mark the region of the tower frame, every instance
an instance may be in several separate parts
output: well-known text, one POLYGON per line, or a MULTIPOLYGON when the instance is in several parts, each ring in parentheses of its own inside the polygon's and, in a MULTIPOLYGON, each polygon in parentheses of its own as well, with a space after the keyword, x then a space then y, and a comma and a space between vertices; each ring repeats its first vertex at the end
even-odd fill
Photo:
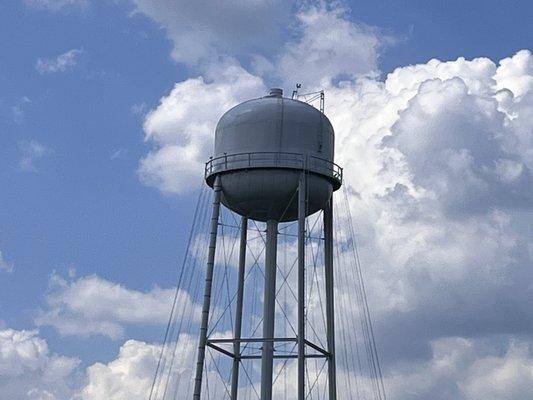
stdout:
POLYGON ((213 278, 222 189, 220 178, 217 173, 213 186, 213 195, 212 214, 210 226, 210 238, 199 341, 193 400, 201 400, 202 383, 206 346, 233 359, 232 368, 230 400, 238 400, 239 365, 242 360, 261 359, 261 400, 272 400, 272 382, 273 360, 278 359, 297 359, 298 367, 297 400, 306 400, 305 384, 306 374, 305 364, 308 359, 318 358, 327 359, 328 368, 328 400, 337 400, 335 349, 334 282, 333 247, 333 193, 323 209, 324 258, 326 310, 326 338, 327 348, 325 349, 305 338, 305 293, 306 263, 305 258, 307 203, 307 177, 310 172, 307 168, 301 168, 298 189, 298 237, 297 241, 298 253, 298 327, 296 337, 278 337, 274 336, 278 221, 272 220, 267 221, 265 260, 265 293, 263 309, 263 338, 242 338, 242 322, 248 217, 243 216, 241 220, 236 309, 233 337, 228 339, 211 339, 207 337, 213 278), (274 343, 292 342, 297 344, 297 354, 274 354, 274 343), (243 355, 240 350, 243 343, 262 343, 262 355, 243 355), (233 353, 220 346, 233 344, 233 353), (315 353, 307 353, 308 348, 314 349, 315 353))

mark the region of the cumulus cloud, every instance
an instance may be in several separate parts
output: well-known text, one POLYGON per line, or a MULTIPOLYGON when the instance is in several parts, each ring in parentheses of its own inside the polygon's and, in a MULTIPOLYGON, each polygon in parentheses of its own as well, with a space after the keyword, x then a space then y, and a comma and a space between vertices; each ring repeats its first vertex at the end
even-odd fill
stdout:
POLYGON ((57 400, 69 398, 72 391, 70 385, 74 383, 76 379, 75 373, 79 363, 78 359, 61 356, 51 353, 45 340, 38 336, 38 331, 3 329, 0 333, 0 391, 2 398, 11 399, 40 399, 57 400))
POLYGON ((514 96, 519 98, 527 94, 530 94, 533 89, 533 63, 531 51, 527 50, 522 50, 512 57, 506 58, 501 61, 495 76, 496 88, 502 90, 508 90, 512 92, 514 96))
POLYGON ((376 28, 354 23, 348 19, 348 10, 337 5, 329 8, 324 2, 304 8, 296 15, 298 22, 296 29, 297 40, 286 43, 274 67, 283 82, 289 87, 298 82, 314 89, 321 88, 333 80, 354 78, 359 75, 374 75, 378 73, 378 56, 383 47, 392 40, 385 35, 376 28))
POLYGON ((232 0, 225 0, 214 2, 205 0, 193 2, 181 0, 166 0, 155 2, 151 0, 132 0, 137 13, 147 16, 164 29, 173 45, 172 56, 174 60, 191 65, 197 65, 216 60, 222 55, 244 56, 250 53, 272 51, 279 42, 284 26, 288 24, 290 16, 289 11, 294 1, 266 0, 236 2, 232 0))
POLYGON ((232 62, 216 67, 209 71, 207 77, 192 78, 176 84, 170 93, 161 99, 158 107, 148 113, 144 122, 145 140, 154 147, 140 162, 138 173, 141 180, 146 185, 156 187, 164 193, 187 193, 196 189, 203 170, 203 165, 212 153, 212 138, 217 121, 224 112, 241 101, 265 93, 266 89, 261 79, 250 74, 240 66, 232 62))
POLYGON ((392 127, 392 135, 387 145, 399 150, 408 164, 414 184, 430 191, 439 198, 440 203, 448 212, 473 214, 486 212, 492 208, 505 206, 514 207, 529 207, 533 202, 531 187, 533 183, 530 172, 520 155, 506 150, 503 138, 515 134, 505 128, 505 114, 498 112, 498 102, 488 96, 469 93, 466 83, 459 76, 445 81, 438 79, 425 81, 419 87, 417 95, 411 99, 408 108, 402 111, 397 122, 392 127))
POLYGON ((60 72, 64 72, 76 66, 78 62, 77 57, 84 52, 80 49, 72 49, 60 55, 55 58, 40 58, 37 60, 35 68, 41 74, 47 74, 60 72))
MULTIPOLYGON (((67 399, 90 400, 132 400, 148 398, 161 349, 161 345, 132 340, 127 340, 121 345, 117 356, 106 363, 97 362, 82 370, 80 360, 52 353, 45 339, 41 337, 37 331, 2 329, 0 333, 0 391, 2 399, 19 400, 63 400, 67 399)), ((181 334, 177 342, 171 343, 171 347, 176 349, 171 368, 169 388, 184 393, 190 386, 194 365, 194 357, 197 344, 196 339, 186 334, 181 334)), ((157 386, 158 391, 164 390, 164 381, 161 387, 157 386)))
MULTIPOLYGON (((108 281, 97 276, 82 277, 76 280, 68 281, 57 275, 53 275, 50 281, 50 291, 46 297, 46 307, 40 311, 35 321, 38 326, 53 326, 62 335, 75 335, 83 337, 100 334, 116 340, 122 337, 127 326, 138 324, 163 324, 167 322, 175 290, 156 287, 146 292, 128 289, 119 284, 108 281)), ((189 296, 184 293, 178 297, 184 302, 191 302, 189 296)), ((191 308, 195 305, 187 303, 191 308)))
MULTIPOLYGON (((489 340, 476 340, 457 337, 449 337, 432 341, 430 345, 431 357, 426 361, 408 362, 393 366, 388 372, 385 381, 389 398, 400 399, 425 400, 429 398, 440 400, 458 399, 479 400, 519 400, 531 392, 533 364, 529 345, 525 342, 511 340, 498 347, 489 340)), ((107 363, 95 363, 87 369, 85 383, 77 394, 84 400, 110 399, 115 400, 131 400, 147 398, 150 391, 161 348, 160 346, 128 339, 121 347, 118 356, 107 363)), ((190 398, 193 380, 196 339, 183 334, 175 347, 176 351, 170 374, 165 373, 162 381, 155 385, 154 398, 173 397, 174 393, 180 393, 183 398, 190 398)), ((296 380, 297 362, 290 361, 286 368, 286 374, 280 374, 273 390, 273 399, 280 400, 286 397, 285 386, 289 394, 296 392, 296 380)), ((214 366, 212 359, 208 357, 209 391, 212 395, 226 393, 214 366)), ((358 376, 359 388, 352 387, 352 392, 343 384, 339 385, 339 395, 348 398, 362 392, 366 377, 358 376)), ((307 372, 322 385, 326 385, 326 376, 320 373, 320 366, 309 362, 307 372)), ((242 379, 240 390, 241 395, 252 391, 249 381, 242 379)), ((345 370, 339 369, 337 376, 340 384, 347 379, 345 370)), ((277 364, 274 373, 277 377, 282 364, 277 364)), ((254 387, 259 388, 259 382, 254 382, 254 387)), ((208 387, 204 385, 204 395, 208 387)), ((373 394, 367 393, 370 399, 373 394)))
MULTIPOLYGON (((96 363, 87 368, 85 384, 75 395, 82 400, 99 400, 103 399, 116 400, 143 400, 148 398, 152 390, 152 385, 155 371, 158 365, 161 346, 133 340, 128 340, 121 346, 118 356, 113 360, 107 363, 96 363)), ((157 380, 153 390, 151 398, 157 399, 168 398, 191 398, 194 383, 195 361, 195 353, 197 345, 197 338, 182 333, 176 342, 170 343, 173 352, 164 362, 168 367, 161 381, 157 380)), ((219 380, 215 367, 211 366, 204 375, 209 382, 209 388, 204 384, 204 396, 214 398, 226 392, 226 387, 219 380), (210 395, 205 392, 209 389, 210 395)))
MULTIPOLYGON (((37 331, 19 331, 11 329, 0 330, 0 389, 3 395, 15 400, 22 399, 36 399, 59 400, 70 398, 88 400, 127 400, 146 399, 151 389, 154 373, 162 346, 129 339, 121 345, 116 357, 105 363, 97 362, 81 371, 78 360, 51 353, 45 340, 39 336, 37 331)), ((491 340, 479 340, 451 337, 431 341, 431 358, 421 362, 409 362, 394 366, 385 377, 390 398, 422 400, 430 397, 439 400, 457 399, 480 400, 512 400, 525 398, 532 390, 533 362, 529 343, 518 340, 510 340, 502 346, 495 346, 491 340)), ((171 343, 171 347, 176 349, 173 359, 166 360, 172 364, 168 387, 166 383, 166 373, 162 382, 156 385, 156 398, 160 398, 165 391, 171 398, 176 391, 184 396, 190 394, 196 346, 196 338, 182 333, 177 343, 171 343)), ((217 381, 218 377, 213 365, 208 370, 211 393, 223 393, 226 389, 217 381)), ((284 392, 279 390, 283 385, 277 385, 274 395, 276 399, 284 399, 284 392)), ((295 376, 296 363, 289 363, 287 376, 295 376)), ((243 381, 242 392, 248 389, 247 381, 243 381)), ((288 388, 294 388, 294 381, 287 381, 288 388)), ((314 375, 314 365, 309 365, 309 372, 314 375)), ((340 370, 339 377, 342 381, 345 371, 340 370)), ((347 395, 344 388, 340 387, 340 393, 347 395)))
POLYGON ((432 357, 429 361, 416 364, 405 364, 398 368, 394 369, 387 380, 390 395, 395 398, 420 400, 430 398, 439 400, 452 399, 487 400, 522 399, 530 393, 533 382, 532 360, 528 343, 511 340, 500 349, 487 341, 451 337, 432 341, 431 346, 432 357))
MULTIPOLYGON (((523 66, 524 51, 497 64, 485 58, 444 62, 438 61, 396 69, 383 82, 365 77, 326 85, 329 115, 336 129, 338 162, 345 167, 348 192, 359 228, 362 254, 365 262, 369 296, 375 317, 376 331, 385 364, 387 384, 395 398, 425 398, 435 393, 442 393, 442 398, 484 398, 483 383, 476 367, 492 360, 497 367, 490 374, 505 375, 508 368, 524 364, 518 376, 528 376, 529 356, 522 345, 520 358, 511 345, 507 355, 491 355, 479 343, 477 338, 491 339, 496 347, 506 346, 508 338, 527 334, 533 326, 527 304, 531 304, 531 230, 522 227, 531 224, 532 191, 530 150, 531 130, 527 129, 530 91, 501 87, 506 78, 501 69, 518 57, 523 66)), ((529 388, 525 379, 502 379, 492 399, 518 399, 529 388)), ((339 292, 351 290, 339 284, 339 292)))
MULTIPOLYGON (((47 343, 36 331, 4 329, 0 331, 0 391, 2 399, 19 400, 63 400, 68 399, 91 400, 126 400, 147 399, 149 394, 162 346, 134 340, 127 340, 121 345, 117 356, 106 363, 97 362, 84 369, 80 368, 80 360, 51 353, 47 343)), ((176 342, 170 344, 176 351, 172 362, 169 388, 184 393, 190 386, 194 365, 194 357, 197 344, 196 338, 183 333, 176 342)), ((164 382, 155 388, 159 391, 164 390, 164 382)))
MULTIPOLYGON (((293 36, 276 54, 255 55, 251 73, 236 60, 204 73, 203 77, 180 82, 145 119, 144 130, 153 150, 140 162, 139 175, 143 182, 164 192, 182 194, 199 182, 203 162, 210 155, 215 124, 220 115, 238 101, 261 96, 266 88, 265 81, 271 79, 290 84, 303 81, 310 87, 326 89, 326 110, 336 130, 337 161, 345 168, 345 183, 356 221, 378 344, 381 350, 387 386, 396 399, 521 399, 529 389, 530 359, 528 338, 519 343, 512 339, 530 334, 533 322, 527 305, 533 301, 532 248, 533 162, 533 56, 528 49, 496 62, 487 58, 438 60, 398 68, 379 80, 379 53, 391 40, 379 30, 350 22, 346 10, 319 4, 299 10, 293 36), (191 87, 197 95, 194 99, 185 97, 191 87)), ((353 289, 338 283, 338 297, 353 289)))
POLYGON ((504 356, 498 356, 492 355, 480 358, 476 358, 470 367, 461 386, 466 398, 474 400, 499 399, 503 399, 507 398, 514 399, 526 398, 533 390, 533 361, 529 344, 521 342, 511 342, 504 356))
MULTIPOLYGON (((165 193, 187 194, 200 183, 203 164, 211 154, 214 128, 221 114, 242 100, 262 96, 269 80, 291 86, 298 81, 310 88, 326 89, 326 110, 336 130, 337 160, 344 168, 348 195, 356 220, 377 339, 382 354, 387 389, 395 399, 521 399, 531 391, 531 362, 528 336, 533 324, 527 305, 533 301, 531 268, 533 256, 531 229, 533 146, 533 56, 527 49, 498 62, 485 58, 444 61, 433 59, 426 63, 401 67, 379 80, 379 54, 392 41, 378 29, 349 21, 348 10, 320 2, 300 9, 291 28, 292 38, 285 43, 277 39, 281 29, 259 15, 268 15, 281 22, 291 14, 274 2, 252 2, 238 8, 233 4, 201 2, 193 6, 177 0, 157 2, 134 0, 135 10, 162 26, 173 45, 172 58, 197 70, 201 75, 177 83, 153 110, 144 115, 145 142, 152 148, 140 161, 138 172, 140 181, 165 193)), ((68 282, 57 277, 38 323, 55 326, 62 334, 103 334, 117 339, 129 324, 165 322, 171 296, 161 288, 146 292, 133 291, 94 276, 68 282)), ((140 393, 146 390, 158 347, 128 340, 116 360, 88 368, 88 384, 82 391, 84 398, 135 398, 129 387, 140 393)), ((339 298, 353 289, 338 283, 339 298)))
MULTIPOLYGON (((388 385, 394 398, 424 399, 443 392, 442 398, 473 399, 482 398, 519 399, 530 384, 524 379, 503 379, 486 391, 480 391, 484 384, 472 371, 478 361, 496 360, 510 368, 517 364, 524 365, 518 376, 528 376, 527 345, 520 346, 521 357, 511 345, 508 356, 486 356, 478 341, 490 340, 493 347, 505 346, 509 338, 526 336, 533 326, 527 304, 531 303, 533 253, 531 247, 532 202, 531 157, 530 91, 527 77, 516 76, 516 70, 501 72, 504 65, 521 65, 524 72, 532 57, 530 51, 522 51, 498 63, 485 58, 444 62, 436 60, 395 70, 382 82, 366 77, 327 87, 328 114, 336 128, 337 160, 344 167, 349 198, 355 215, 378 342, 384 361, 388 385), (470 361, 449 372, 446 366, 455 351, 461 351, 462 343, 468 343, 470 361), (524 82, 524 86, 506 88, 502 82, 524 82), (464 374, 471 374, 479 383, 463 381, 464 374), (402 372, 414 370, 411 382, 402 372), (445 342, 450 337, 462 338, 445 342)), ((496 369, 493 376, 507 376, 509 369, 496 369)), ((340 294, 351 289, 339 285, 340 294)))
MULTIPOLYGON (((117 358, 106 364, 100 363, 95 363, 87 369, 86 383, 79 393, 81 399, 88 400, 106 399, 113 400, 139 400, 148 398, 151 388, 161 349, 161 346, 133 340, 128 340, 121 347, 117 358)), ((171 381, 167 389, 182 390, 177 393, 184 393, 191 380, 191 375, 194 364, 194 356, 196 345, 196 340, 188 335, 181 335, 176 346, 176 352, 170 375, 171 381)), ((159 389, 164 392, 164 386, 159 389)), ((173 397, 174 393, 172 392, 169 396, 173 397)))

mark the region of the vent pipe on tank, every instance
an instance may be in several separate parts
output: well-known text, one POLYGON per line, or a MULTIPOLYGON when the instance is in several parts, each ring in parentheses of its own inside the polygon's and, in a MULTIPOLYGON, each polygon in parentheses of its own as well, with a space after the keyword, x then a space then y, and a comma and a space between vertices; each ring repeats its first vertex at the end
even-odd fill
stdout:
POLYGON ((267 97, 273 97, 282 98, 283 92, 284 91, 280 88, 271 88, 267 97))

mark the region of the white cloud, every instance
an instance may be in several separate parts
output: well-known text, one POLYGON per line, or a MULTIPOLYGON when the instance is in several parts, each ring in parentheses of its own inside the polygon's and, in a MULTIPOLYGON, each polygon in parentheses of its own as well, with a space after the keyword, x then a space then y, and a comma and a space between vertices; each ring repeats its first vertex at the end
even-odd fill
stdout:
POLYGON ((529 189, 532 184, 531 176, 519 154, 508 152, 501 138, 515 134, 506 128, 505 115, 499 112, 497 102, 485 93, 479 95, 469 94, 465 81, 458 77, 443 81, 439 79, 426 81, 420 85, 418 92, 410 101, 409 107, 401 112, 398 120, 392 128, 392 138, 387 141, 388 145, 399 150, 405 158, 411 172, 413 183, 430 191, 438 197, 442 206, 454 212, 480 213, 494 207, 521 205, 526 206, 533 201, 532 193, 529 189))
POLYGON ((303 9, 297 14, 298 26, 296 30, 298 38, 296 41, 286 43, 275 67, 283 82, 289 87, 298 82, 309 88, 319 89, 336 79, 351 79, 359 75, 374 75, 378 73, 378 57, 380 51, 391 39, 382 34, 378 29, 353 22, 348 19, 348 10, 338 6, 328 7, 324 2, 320 2, 318 6, 314 5, 303 9))
POLYGON ((1 250, 0 253, 0 270, 2 270, 9 273, 13 272, 14 267, 13 263, 9 262, 5 259, 3 254, 1 250))
MULTIPOLYGON (((520 96, 505 94, 500 67, 490 59, 459 60, 444 62, 436 60, 395 70, 383 82, 363 77, 326 86, 328 113, 336 129, 337 160, 344 167, 352 205, 359 228, 362 252, 366 266, 368 292, 375 318, 378 341, 384 354, 385 374, 398 398, 426 398, 432 393, 443 393, 442 398, 468 399, 476 385, 460 379, 476 361, 488 357, 475 345, 468 362, 448 373, 445 363, 473 337, 491 338, 497 333, 506 338, 532 331, 533 322, 527 306, 532 300, 531 254, 527 245, 532 241, 530 229, 521 227, 533 224, 531 210, 533 191, 531 171, 530 89, 515 87, 520 96), (395 379, 402 381, 409 368, 414 369, 412 382, 402 387, 395 379), (443 350, 443 337, 465 337, 458 341, 451 340, 443 350)), ((189 140, 186 135, 173 136, 173 128, 180 125, 170 118, 162 119, 153 136, 145 123, 149 140, 162 145, 182 147, 189 140)), ((202 126, 203 143, 197 143, 194 154, 199 154, 211 140, 215 119, 210 127, 202 126)), ((521 379, 502 384, 502 389, 512 385, 513 393, 522 393, 527 387, 521 379)), ((500 62, 500 66, 515 63, 514 58, 524 59, 524 52, 500 62)), ((165 115, 181 117, 182 110, 174 105, 174 111, 165 115)), ((529 82, 519 76, 511 82, 529 82)), ((339 285, 339 292, 352 290, 339 285)), ((195 178, 191 170, 190 182, 198 182, 195 178)))
MULTIPOLYGON (((156 287, 146 292, 128 289, 123 286, 95 276, 82 277, 73 281, 67 281, 59 276, 53 275, 50 281, 50 291, 46 298, 46 307, 39 314, 36 319, 36 325, 41 326, 53 326, 62 335, 75 335, 83 337, 99 334, 115 339, 122 337, 127 326, 137 324, 163 324, 167 322, 175 290, 156 287)), ((195 307, 187 294, 183 293, 179 297, 180 301, 190 307, 195 307)))
POLYGON ((489 356, 475 360, 469 369, 465 381, 462 385, 465 393, 465 397, 472 400, 489 400, 522 399, 527 398, 533 391, 533 362, 529 343, 512 342, 504 356, 489 356))
POLYGON ((147 344, 133 340, 128 340, 121 347, 118 357, 107 364, 95 363, 87 369, 87 383, 81 392, 81 397, 89 400, 104 399, 117 400, 122 399, 126 400, 143 399, 147 398, 149 392, 160 351, 160 346, 147 344))
MULTIPOLYGON (((121 345, 117 357, 105 363, 96 362, 83 371, 79 369, 79 360, 50 353, 46 341, 38 335, 37 331, 19 331, 11 329, 0 330, 0 388, 2 395, 14 400, 34 399, 60 400, 69 398, 87 400, 127 400, 146 399, 150 390, 161 349, 159 345, 128 339, 121 345)), ((436 400, 460 399, 477 400, 520 400, 527 397, 533 388, 533 360, 528 342, 512 340, 496 347, 491 340, 452 337, 431 341, 431 357, 425 361, 409 361, 396 365, 388 372, 385 382, 389 397, 398 399, 424 400, 430 397, 436 400)), ((163 381, 156 385, 156 398, 160 398, 165 388, 167 375, 170 380, 167 389, 167 395, 173 396, 176 391, 184 396, 191 388, 196 346, 196 338, 182 333, 177 343, 171 343, 170 348, 176 350, 170 375, 165 374, 163 381)), ((216 371, 212 364, 208 370, 211 393, 223 393, 226 389, 219 383, 216 371)), ((277 384, 275 394, 276 399, 283 399, 282 384, 277 384)), ((288 367, 288 376, 294 376, 296 364, 291 362, 288 367)), ((344 381, 346 371, 339 369, 338 374, 339 382, 344 381)), ((346 388, 341 384, 338 393, 345 393, 346 388)), ((167 354, 167 368, 171 362, 171 354, 167 354)), ((289 379, 287 387, 292 388, 295 383, 289 379)), ((363 386, 365 377, 359 376, 359 381, 363 386)), ((243 393, 248 383, 243 380, 243 393)), ((314 367, 312 363, 309 367, 312 374, 314 367)))
POLYGON ((496 88, 502 90, 509 90, 517 97, 521 97, 533 90, 533 57, 530 50, 521 50, 512 57, 501 60, 495 76, 496 88))
MULTIPOLYGON (((0 331, 0 398, 8 400, 64 400, 68 399, 89 400, 144 400, 148 397, 162 346, 129 339, 123 343, 116 358, 106 363, 95 362, 84 370, 80 368, 80 360, 51 353, 46 340, 39 336, 38 331, 4 329, 0 331)), ((169 389, 185 391, 189 387, 194 369, 194 357, 197 344, 196 339, 183 333, 177 343, 169 344, 176 351, 173 363, 169 389)), ((163 390, 165 382, 163 381, 157 390, 163 390)))
POLYGON ((77 59, 80 54, 84 51, 80 49, 72 49, 59 55, 55 58, 51 59, 47 58, 40 58, 37 60, 35 68, 41 74, 47 74, 59 72, 64 72, 76 66, 78 62, 77 59))
MULTIPOLYGON (((460 342, 452 342, 442 359, 430 353, 443 337, 462 336, 469 343, 475 338, 490 338, 498 348, 510 337, 520 336, 531 331, 533 324, 527 305, 533 301, 531 267, 533 259, 528 247, 531 239, 533 185, 531 178, 531 130, 526 131, 530 90, 515 89, 521 96, 501 96, 502 86, 497 84, 499 66, 489 59, 481 58, 470 61, 460 59, 448 62, 433 60, 426 64, 400 68, 389 74, 384 82, 363 78, 327 88, 327 111, 336 129, 337 160, 345 169, 345 177, 358 231, 369 296, 379 347, 385 363, 385 372, 392 397, 399 399, 473 399, 484 398, 491 390, 474 394, 475 383, 463 382, 463 377, 475 362, 487 358, 478 346, 468 353, 471 360, 449 373, 446 366, 452 351, 461 347, 460 342), (410 368, 418 369, 411 380, 405 377, 410 368)), ((525 379, 509 379, 493 388, 494 399, 519 399, 529 386, 525 379)), ((524 51, 499 63, 512 64, 515 57, 524 58, 524 51)), ((528 361, 518 361, 525 365, 519 376, 528 376, 528 361)), ((339 285, 339 296, 351 288, 339 285)), ((342 219, 342 207, 337 207, 338 213, 342 219)))
POLYGON ((36 172, 37 170, 35 163, 51 152, 51 150, 43 144, 35 140, 31 139, 31 140, 21 142, 19 146, 21 153, 21 157, 19 161, 19 166, 21 170, 29 172, 36 172))
MULTIPOLYGON (((161 346, 128 339, 121 347, 117 358, 106 364, 100 363, 95 363, 87 369, 87 380, 86 384, 79 393, 81 400, 98 400, 102 399, 115 400, 143 400, 148 398, 161 350, 161 346)), ((192 380, 191 376, 194 365, 194 357, 196 346, 196 340, 187 335, 181 335, 177 344, 174 362, 170 376, 171 380, 169 388, 173 393, 168 397, 172 398, 177 384, 178 393, 184 394, 187 387, 192 380)), ((164 382, 160 387, 159 399, 164 387, 164 382)))
MULTIPOLYGON (((430 345, 431 357, 424 361, 410 361, 394 366, 388 373, 385 380, 388 397, 397 399, 424 400, 431 398, 437 400, 462 399, 473 400, 521 400, 529 394, 533 383, 533 362, 528 345, 524 342, 511 341, 497 347, 487 340, 475 340, 458 337, 433 340, 430 345)), ((160 346, 128 339, 122 346, 117 357, 106 364, 97 362, 88 368, 85 386, 77 394, 84 400, 134 400, 147 398, 150 391, 161 348, 160 346)), ((154 398, 161 399, 166 388, 166 397, 173 398, 174 393, 180 393, 183 398, 190 397, 193 380, 196 339, 182 334, 176 346, 172 345, 177 351, 170 375, 166 369, 162 382, 155 385, 154 398), (171 378, 166 386, 166 378, 171 378)), ((288 362, 286 371, 287 381, 281 373, 274 388, 274 399, 279 400, 286 398, 285 386, 289 393, 295 393, 297 362, 288 362)), ((222 385, 209 356, 209 393, 214 394, 225 393, 226 388, 222 385)), ((346 370, 339 369, 337 376, 339 385, 338 392, 340 396, 348 397, 356 394, 348 391, 346 370)), ((367 377, 359 375, 357 391, 361 396, 364 392, 367 377)), ((313 377, 319 373, 320 364, 309 363, 307 372, 313 377)), ((242 379, 240 394, 251 393, 248 381, 242 379)), ((321 373, 318 386, 326 385, 326 377, 321 373)), ((277 377, 281 365, 277 364, 274 372, 277 377)), ((208 387, 204 383, 203 388, 205 394, 208 387)), ((365 394, 372 397, 371 391, 365 394)), ((253 382, 258 389, 259 383, 253 382)))
POLYGON ((21 331, 10 329, 2 329, 0 333, 0 391, 2 398, 16 400, 21 399, 40 399, 59 400, 70 398, 71 390, 69 385, 74 383, 76 379, 75 375, 79 360, 50 353, 46 341, 38 336, 38 331, 21 331))
POLYGON ((225 111, 241 101, 254 97, 260 97, 266 90, 261 79, 250 74, 241 67, 230 62, 211 70, 206 77, 192 78, 176 84, 170 93, 161 99, 158 107, 147 114, 144 122, 145 140, 153 145, 154 149, 147 154, 140 162, 138 173, 141 180, 146 185, 156 187, 164 193, 186 193, 196 190, 203 172, 203 166, 212 152, 212 138, 217 121, 225 111))
POLYGON ((432 358, 426 362, 404 364, 394 369, 386 381, 390 397, 401 399, 423 400, 430 398, 438 400, 457 399, 480 400, 519 400, 525 398, 531 392, 533 383, 533 360, 530 354, 529 345, 524 342, 511 341, 505 344, 502 351, 489 342, 481 340, 474 340, 455 337, 432 341, 431 346, 432 358))
POLYGON ((290 11, 293 1, 271 0, 240 1, 230 0, 221 0, 216 2, 203 0, 194 2, 182 0, 164 0, 155 2, 151 0, 132 0, 138 13, 145 15, 162 27, 173 44, 172 56, 174 60, 191 65, 208 64, 222 55, 243 56, 253 53, 264 51, 273 51, 280 40, 280 35, 285 25, 289 23, 290 11))

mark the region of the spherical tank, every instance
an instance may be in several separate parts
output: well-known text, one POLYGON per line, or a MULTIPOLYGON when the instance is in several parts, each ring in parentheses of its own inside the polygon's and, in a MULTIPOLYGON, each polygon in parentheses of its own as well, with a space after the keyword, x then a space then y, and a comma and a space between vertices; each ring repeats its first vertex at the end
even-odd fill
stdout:
POLYGON ((328 118, 320 111, 307 103, 283 97, 281 89, 271 89, 269 95, 242 103, 229 110, 221 117, 216 128, 214 157, 206 163, 206 182, 213 187, 216 176, 219 176, 222 189, 222 201, 225 206, 243 216, 260 221, 274 220, 282 222, 296 220, 298 212, 298 189, 300 177, 304 171, 307 178, 307 207, 306 214, 310 215, 324 207, 334 191, 340 187, 342 178, 342 169, 334 163, 334 130, 328 118))

